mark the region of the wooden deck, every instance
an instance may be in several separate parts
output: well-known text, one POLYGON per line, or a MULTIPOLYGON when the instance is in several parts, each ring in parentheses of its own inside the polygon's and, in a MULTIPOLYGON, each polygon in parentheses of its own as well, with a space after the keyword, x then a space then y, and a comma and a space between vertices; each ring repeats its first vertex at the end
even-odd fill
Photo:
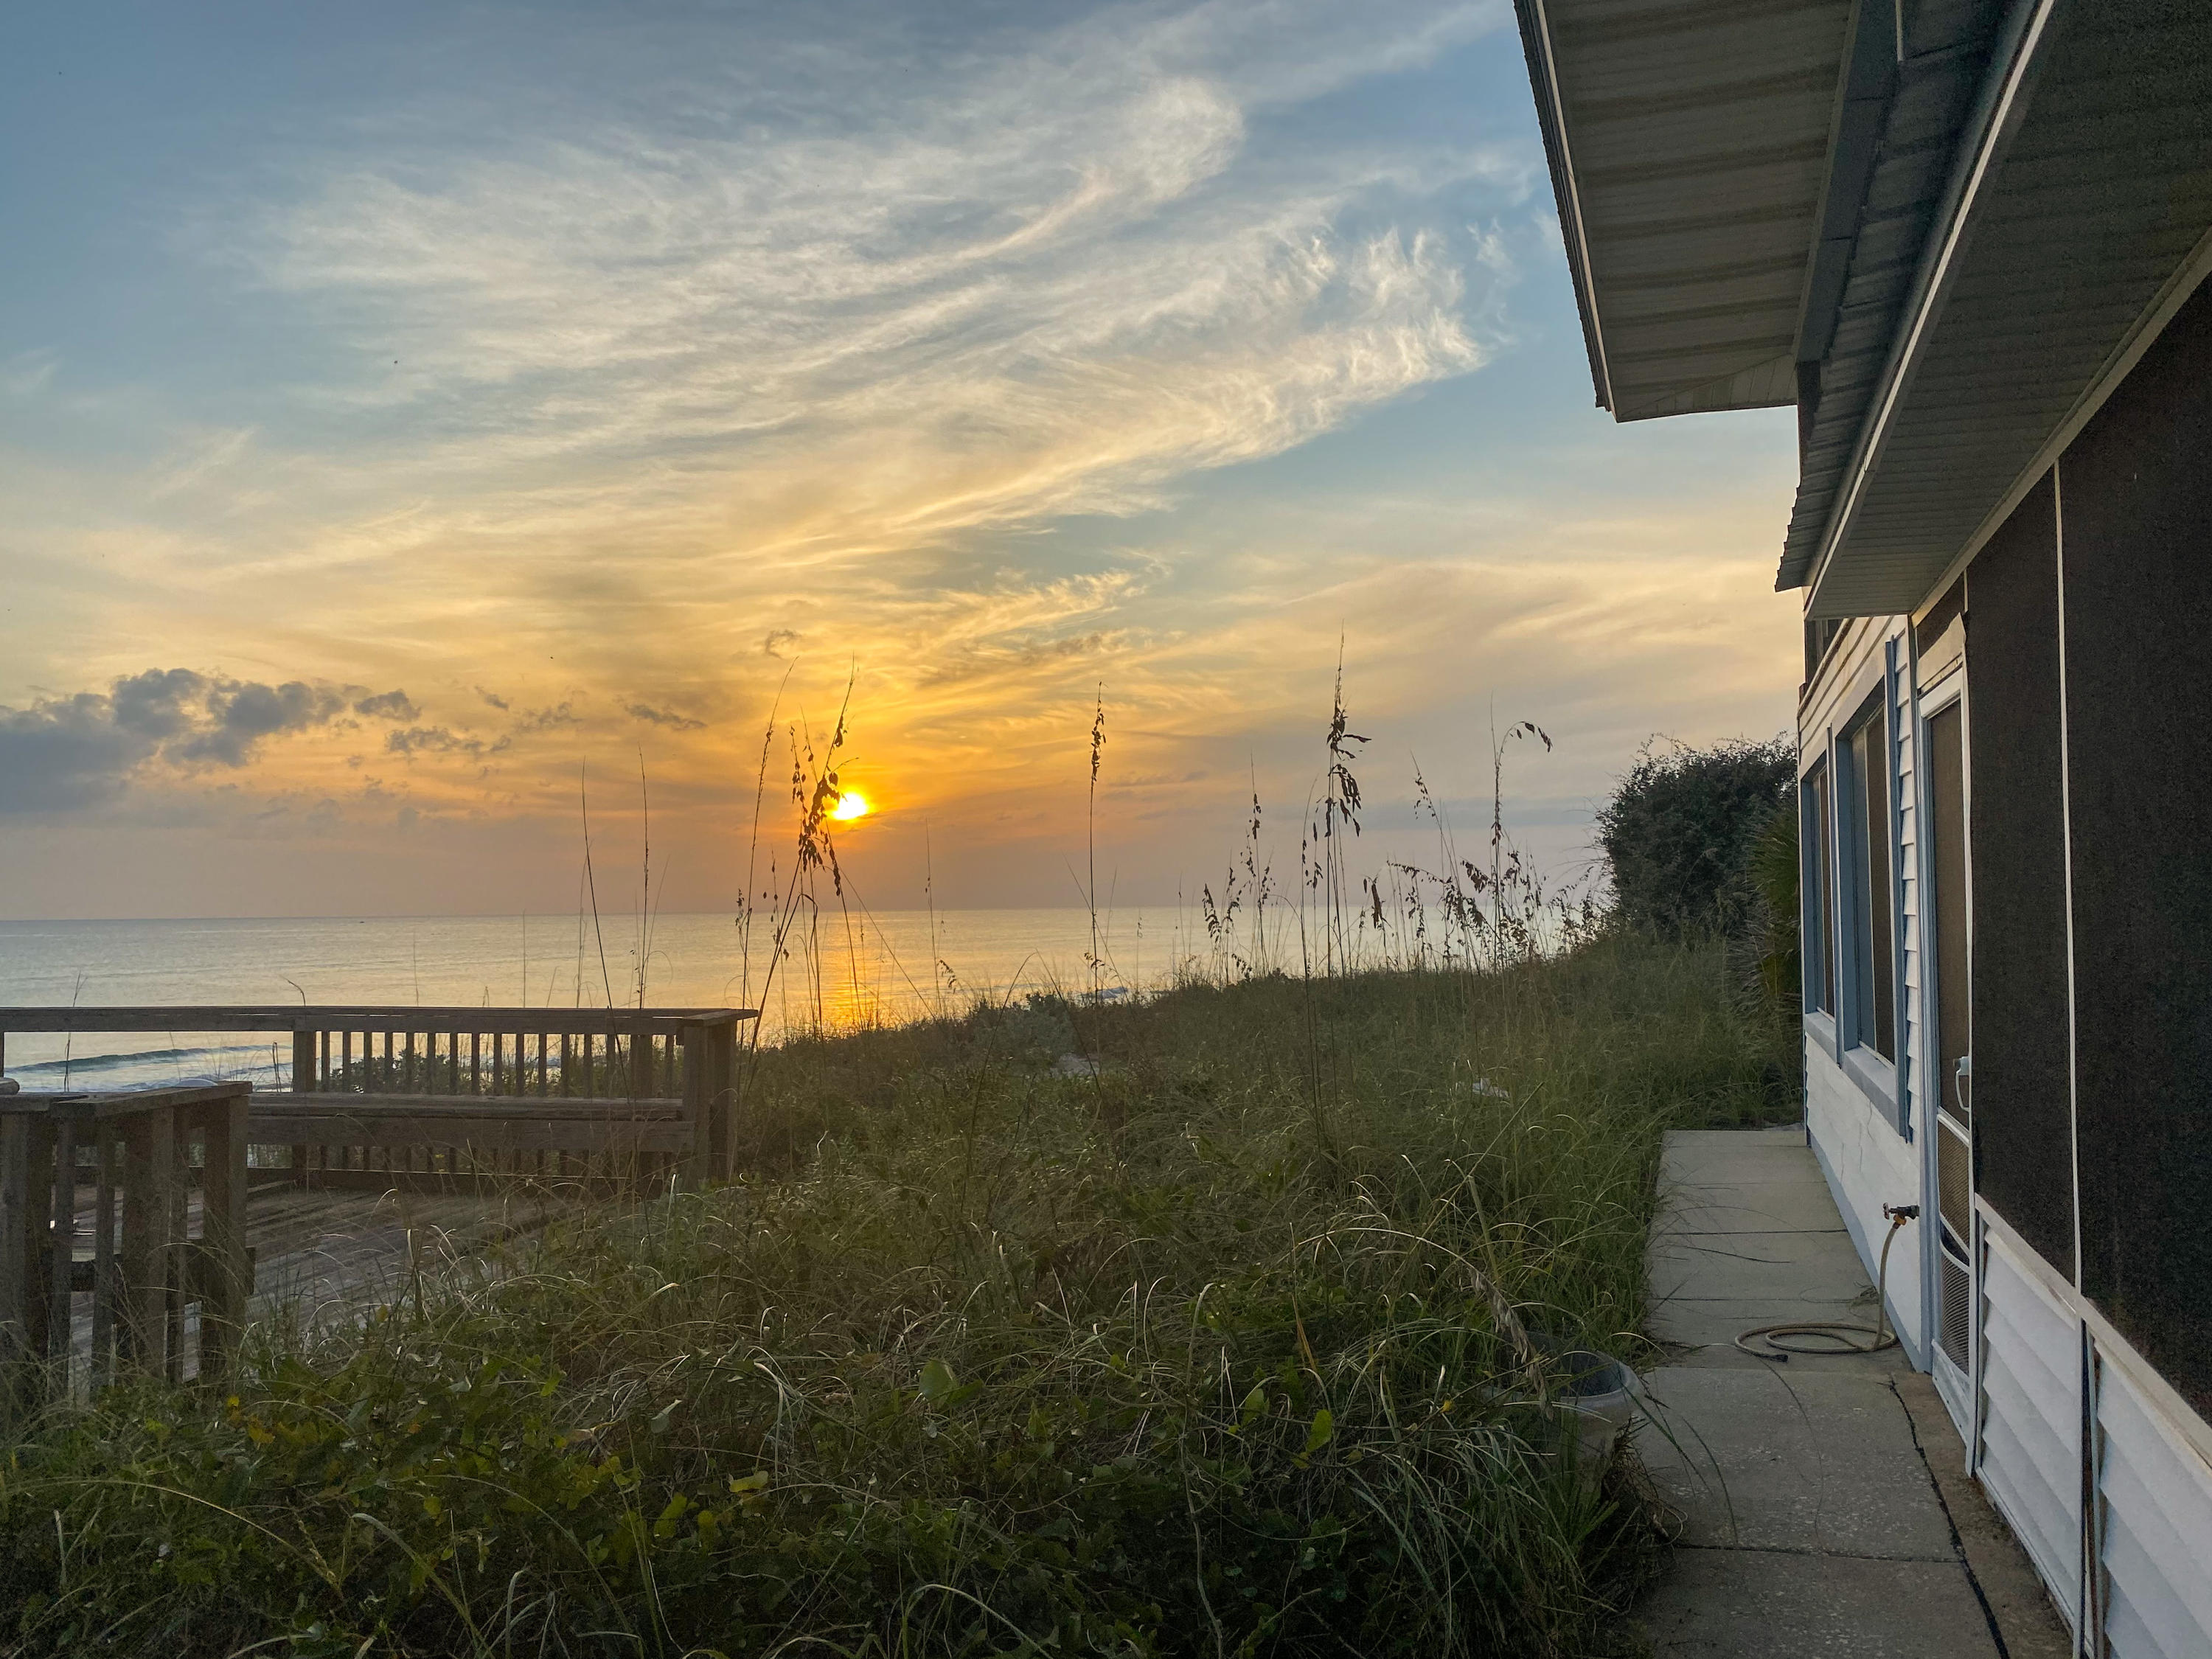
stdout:
MULTIPOLYGON (((304 1188, 279 1170, 247 1191, 246 1244, 256 1258, 255 1285, 246 1310, 248 1322, 277 1317, 305 1330, 359 1320, 368 1310, 406 1297, 417 1271, 428 1278, 461 1269, 500 1242, 531 1237, 562 1214, 575 1212, 580 1200, 541 1189, 490 1194, 304 1188)), ((78 1297, 71 1311, 71 1350, 79 1368, 88 1366, 93 1354, 94 1312, 89 1297, 78 1297)), ((180 1310, 179 1335, 190 1372, 198 1373, 199 1309, 196 1303, 180 1310)), ((95 1212, 96 1189, 81 1186, 76 1197, 81 1231, 90 1231, 95 1212)), ((197 1197, 189 1208, 189 1221, 196 1228, 200 1219, 197 1197)))
POLYGON ((405 1295, 414 1270, 434 1273, 477 1255, 495 1242, 541 1231, 556 1216, 575 1210, 575 1200, 525 1188, 504 1194, 457 1194, 305 1188, 283 1176, 248 1189, 246 1240, 256 1258, 254 1290, 248 1304, 249 1319, 283 1313, 307 1321, 343 1311, 347 1315, 405 1295))
POLYGON ((249 1108, 248 1145, 288 1150, 290 1170, 326 1187, 447 1188, 454 1176, 581 1177, 651 1187, 671 1175, 687 1186, 728 1176, 732 1152, 737 1029, 758 1015, 745 1008, 534 1008, 301 1006, 0 1007, 0 1068, 4 1066, 6 1034, 264 1032, 289 1035, 292 1056, 287 1091, 256 1091, 249 1108))
POLYGON ((124 1091, 25 1091, 0 1079, 0 1362, 35 1361, 40 1390, 91 1391, 127 1367, 179 1379, 221 1369, 247 1325, 258 1319, 356 1321, 366 1308, 407 1296, 424 1272, 447 1275, 482 1259, 493 1241, 533 1232, 594 1191, 646 1194, 728 1177, 735 1145, 737 1030, 756 1011, 730 1008, 563 1009, 302 1006, 0 1008, 0 1067, 7 1033, 269 1031, 291 1036, 289 1089, 257 1092, 243 1081, 124 1091))

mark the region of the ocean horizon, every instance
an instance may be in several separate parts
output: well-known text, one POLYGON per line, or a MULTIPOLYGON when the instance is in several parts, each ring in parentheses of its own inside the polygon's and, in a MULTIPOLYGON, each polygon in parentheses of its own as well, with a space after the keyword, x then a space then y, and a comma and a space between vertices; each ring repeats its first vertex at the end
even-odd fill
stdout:
MULTIPOLYGON (((1091 915, 1069 907, 828 913, 787 935, 784 959, 775 963, 764 919, 746 933, 728 912, 662 915, 641 932, 635 915, 599 920, 564 915, 232 918, 0 921, 0 1007, 183 1006, 203 1005, 638 1006, 675 1007, 758 1006, 769 1040, 809 1029, 852 1030, 964 1011, 975 1001, 1086 989, 1093 983, 1091 915)), ((135 1088, 240 1077, 270 1087, 289 1084, 289 1048, 284 1039, 179 1030, 158 1034, 5 1034, 4 1073, 27 1088, 135 1088)), ((1195 909, 1170 906, 1124 908, 1098 915, 1097 983, 1122 994, 1155 988, 1208 954, 1204 921, 1195 909)))

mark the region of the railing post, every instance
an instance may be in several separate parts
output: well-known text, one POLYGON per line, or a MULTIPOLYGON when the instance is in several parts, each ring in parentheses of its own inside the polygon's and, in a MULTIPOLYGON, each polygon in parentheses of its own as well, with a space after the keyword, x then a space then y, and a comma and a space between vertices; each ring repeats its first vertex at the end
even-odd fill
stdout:
POLYGON ((711 1103, 714 1127, 714 1178, 725 1181, 733 1177, 736 1155, 736 1019, 725 1019, 711 1028, 709 1051, 712 1088, 711 1103))
POLYGON ((163 1300, 162 1374, 171 1382, 181 1382, 185 1304, 190 1295, 189 1191, 191 1181, 190 1137, 191 1113, 173 1109, 167 1110, 171 1135, 172 1182, 161 1208, 163 1300))
MULTIPOLYGON (((295 1094, 307 1092, 325 1080, 316 1076, 316 1032, 295 1028, 293 1036, 293 1062, 291 1086, 295 1094)), ((296 1144, 290 1148, 292 1178, 296 1184, 307 1182, 309 1150, 307 1146, 296 1144)))
POLYGON ((653 1040, 648 1022, 641 1015, 633 1024, 629 1053, 629 1095, 633 1103, 652 1096, 652 1059, 653 1040))
POLYGON ((35 1224, 43 1218, 33 1199, 38 1189, 33 1180, 33 1118, 25 1112, 0 1114, 0 1363, 21 1361, 32 1356, 31 1323, 35 1224))
POLYGON ((207 1149, 203 1182, 203 1276, 200 1285, 200 1374, 204 1379, 226 1368, 234 1358, 246 1314, 251 1267, 246 1242, 247 1150, 249 1093, 244 1090, 202 1109, 207 1149))
POLYGON ((117 1279, 115 1269, 115 1124, 100 1121, 95 1115, 94 1121, 97 1159, 94 1213, 94 1297, 89 1389, 95 1395, 112 1380, 117 1279))
POLYGON ((165 1370, 163 1344, 167 1325, 172 1227, 169 1216, 175 1140, 173 1109, 161 1108, 131 1115, 125 1128, 125 1192, 118 1269, 123 1330, 132 1361, 149 1370, 165 1370))
POLYGON ((71 1300, 76 1231, 75 1201, 76 1125, 74 1117, 50 1109, 52 1128, 52 1182, 49 1193, 52 1223, 47 1264, 50 1276, 47 1348, 49 1358, 59 1360, 64 1389, 72 1337, 71 1300))
POLYGON ((31 1122, 27 1127, 27 1176, 24 1212, 26 1224, 24 1279, 27 1291, 25 1328, 27 1357, 41 1359, 45 1353, 52 1315, 50 1279, 39 1272, 50 1228, 54 1130, 50 1111, 31 1122))
POLYGON ((702 1185, 714 1166, 714 1142, 713 1116, 714 1099, 709 1073, 708 1030, 702 1025, 687 1024, 681 1028, 679 1039, 682 1059, 682 1099, 690 1132, 688 1150, 683 1156, 678 1174, 683 1188, 694 1191, 702 1185))

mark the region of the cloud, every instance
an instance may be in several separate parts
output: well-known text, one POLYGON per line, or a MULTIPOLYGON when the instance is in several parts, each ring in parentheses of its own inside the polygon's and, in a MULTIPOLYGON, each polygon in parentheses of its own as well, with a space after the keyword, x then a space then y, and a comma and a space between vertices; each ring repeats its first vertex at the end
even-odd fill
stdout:
POLYGON ((93 804, 118 792, 125 777, 155 752, 158 742, 118 723, 107 698, 81 693, 75 697, 42 701, 27 710, 0 709, 0 812, 65 810, 93 804))
POLYGON ((571 702, 564 702, 552 707, 526 710, 514 720, 513 730, 515 734, 531 734, 579 725, 580 718, 574 711, 571 702))
POLYGON ((420 709, 403 690, 396 690, 360 699, 352 705, 355 713, 367 717, 411 722, 419 718, 420 709))
MULTIPOLYGON (((642 14, 611 30, 559 19, 508 60, 394 47, 429 65, 185 200, 187 258, 216 251, 237 310, 311 349, 204 386, 194 362, 148 364, 137 440, 28 467, 8 534, 25 550, 15 702, 156 659, 162 639, 197 641, 191 659, 279 660, 295 675, 220 711, 191 675, 0 712, 0 754, 40 753, 0 791, 89 802, 143 781, 216 817, 210 781, 387 830, 396 808, 356 794, 367 771, 392 772, 435 833, 468 823, 487 837, 471 869, 508 875, 536 832, 564 848, 577 768, 658 732, 819 729, 852 690, 855 748, 872 792, 973 830, 1012 810, 1037 835, 1080 757, 1097 683, 1104 678, 1129 786, 1197 799, 1249 764, 1250 736, 1304 728, 1346 631, 1363 694, 1468 718, 1462 691, 1534 673, 1512 635, 1463 638, 1505 589, 1454 582, 1451 559, 1544 548, 1521 527, 1445 510, 1426 528, 1425 491, 1576 501, 1601 488, 1585 454, 1518 476, 1522 446, 1488 453, 1463 396, 1242 473, 1198 475, 1276 456, 1489 360, 1512 335, 1511 283, 1559 267, 1529 225, 1541 154, 1472 57, 1432 60, 1510 12, 1422 0, 1142 0, 1134 5, 997 9, 981 29, 892 8, 642 14), (315 741, 261 731, 318 715, 316 674, 420 692, 355 688, 315 741), (1425 475, 1419 439, 1457 427, 1470 441, 1425 475), (612 54, 570 82, 542 71, 590 41, 612 54), (91 641, 110 654, 83 673, 59 666, 91 641), (685 52, 639 72, 647 37, 685 52)), ((721 744, 687 738, 654 766, 654 800, 719 801, 732 775, 721 744)), ((48 398, 81 398, 92 361, 70 357, 48 398)), ((1649 627, 1590 655, 1642 665, 1649 627)), ((43 358, 0 363, 35 392, 52 371, 43 358)))
POLYGON ((326 724, 346 707, 346 695, 337 687, 292 680, 276 687, 256 683, 206 682, 200 695, 205 721, 164 745, 164 756, 188 766, 204 763, 237 769, 245 765, 263 739, 281 732, 301 731, 326 724))
POLYGON ((503 752, 512 746, 512 737, 502 737, 490 741, 441 726, 396 728, 386 734, 386 746, 388 752, 410 757, 428 754, 453 754, 479 760, 503 752))
POLYGON ((789 54, 757 40, 751 58, 798 65, 775 81, 672 76, 647 105, 611 89, 554 131, 520 110, 483 131, 488 106, 420 112, 232 237, 259 278, 359 342, 364 378, 319 396, 368 435, 342 465, 374 490, 445 488, 404 526, 416 546, 500 530, 530 544, 538 604, 583 609, 687 541, 788 570, 933 546, 981 529, 1153 507, 1188 474, 1278 453, 1415 387, 1479 368, 1487 355, 1468 289, 1499 280, 1486 254, 1408 201, 1469 179, 1514 188, 1527 161, 1508 146, 1403 149, 1297 141, 1300 103, 1416 61, 1498 22, 1498 8, 1382 3, 1349 25, 1330 4, 1115 8, 908 73, 914 41, 857 31, 826 49, 818 26, 789 54), (599 534, 622 537, 623 559, 610 569, 599 534))
POLYGON ((0 362, 0 397, 28 401, 43 394, 52 385, 58 363, 58 355, 51 349, 39 349, 19 354, 0 362))
MULTIPOLYGON (((137 676, 114 680, 107 700, 115 724, 123 729, 153 739, 167 739, 187 732, 194 723, 197 705, 203 700, 208 686, 204 677, 188 670, 149 670, 137 676)), ((86 699, 82 693, 73 702, 82 703, 86 699)))
POLYGON ((192 434, 176 447, 173 453, 157 466, 148 495, 156 501, 198 487, 217 477, 240 460, 251 447, 256 434, 250 428, 192 434))
POLYGON ((677 731, 693 731, 704 729, 706 721, 659 709, 641 702, 634 702, 628 705, 627 711, 633 718, 647 723, 677 731))
MULTIPOLYGON (((548 708, 526 710, 513 719, 508 732, 491 739, 443 725, 411 725, 386 732, 386 752, 412 757, 449 755, 483 762, 514 749, 518 739, 580 725, 581 720, 567 702, 548 708)), ((488 704, 504 712, 508 708, 507 702, 477 687, 479 696, 488 704)))
POLYGON ((403 692, 363 695, 366 690, 296 679, 275 685, 179 669, 155 669, 113 679, 106 691, 39 699, 22 709, 0 706, 0 811, 62 811, 93 805, 118 796, 133 780, 156 768, 185 772, 210 769, 238 769, 254 760, 267 738, 325 727, 349 707, 375 714, 407 702, 403 692))

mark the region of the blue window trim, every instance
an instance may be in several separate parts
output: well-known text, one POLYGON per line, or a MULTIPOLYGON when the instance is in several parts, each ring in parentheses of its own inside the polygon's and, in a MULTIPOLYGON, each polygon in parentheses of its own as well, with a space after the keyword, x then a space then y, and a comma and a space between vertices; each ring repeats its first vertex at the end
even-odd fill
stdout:
POLYGON ((1893 1125, 1893 1103, 1898 1099, 1899 1068, 1872 1049, 1863 1045, 1854 1045, 1842 1051, 1839 1066, 1893 1125))
POLYGON ((1903 841, 1905 805, 1902 758, 1908 737, 1915 741, 1911 787, 1914 792, 1916 842, 1913 853, 1916 892, 1919 890, 1918 869, 1920 757, 1917 744, 1918 717, 1914 665, 1917 651, 1909 624, 1904 636, 1908 661, 1901 672, 1898 638, 1893 635, 1886 643, 1885 695, 1889 722, 1888 745, 1891 860, 1892 955, 1896 1055, 1893 1068, 1893 1123, 1899 1135, 1910 1144, 1916 1137, 1910 1082, 1912 1035, 1917 1033, 1924 1048, 1926 1022, 1909 1001, 1906 918, 1905 910, 1905 854, 1903 841))
MULTIPOLYGON (((1832 1024, 1835 1014, 1837 973, 1833 921, 1833 769, 1830 763, 1830 744, 1825 736, 1820 750, 1799 778, 1801 851, 1801 963, 1810 970, 1801 988, 1801 1012, 1807 1018, 1825 1018, 1832 1024), (1814 810, 1815 801, 1826 808, 1825 823, 1816 819, 1814 810)), ((1835 1052, 1832 1035, 1822 1045, 1835 1052)))
POLYGON ((1914 1139, 1907 1092, 1908 1018, 1905 986, 1900 758, 1906 725, 1898 708, 1897 641, 1887 639, 1876 673, 1855 698, 1840 702, 1850 714, 1826 733, 1824 747, 1828 787, 1830 878, 1832 884, 1834 938, 1826 943, 1832 1036, 1832 1057, 1895 1132, 1909 1143, 1914 1139), (1850 1041, 1849 1034, 1858 1020, 1861 969, 1856 925, 1861 905, 1862 872, 1847 851, 1846 829, 1863 811, 1856 796, 1855 769, 1841 763, 1850 738, 1876 716, 1884 721, 1882 754, 1887 773, 1888 850, 1887 895, 1866 896, 1867 906, 1886 900, 1890 921, 1893 1058, 1886 1058, 1872 1047, 1850 1041))

